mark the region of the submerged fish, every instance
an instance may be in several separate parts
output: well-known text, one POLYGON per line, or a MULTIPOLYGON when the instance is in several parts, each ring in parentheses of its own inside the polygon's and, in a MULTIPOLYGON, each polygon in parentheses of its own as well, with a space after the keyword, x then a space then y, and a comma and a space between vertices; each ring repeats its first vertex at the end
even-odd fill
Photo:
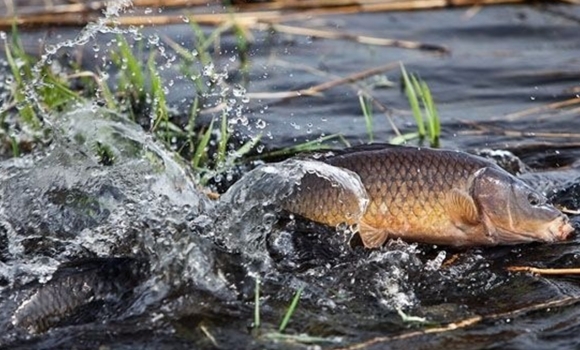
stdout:
POLYGON ((314 174, 306 175, 294 192, 283 204, 285 210, 323 224, 334 226, 344 223, 351 225, 356 224, 364 245, 369 248, 381 246, 388 238, 400 238, 411 241, 458 246, 513 244, 535 241, 552 242, 566 239, 573 230, 566 216, 549 203, 544 196, 490 161, 480 157, 457 151, 384 146, 358 147, 356 149, 321 159, 326 163, 353 171, 358 175, 368 194, 369 203, 363 215, 354 215, 348 211, 353 206, 350 198, 341 195, 340 187, 314 174))

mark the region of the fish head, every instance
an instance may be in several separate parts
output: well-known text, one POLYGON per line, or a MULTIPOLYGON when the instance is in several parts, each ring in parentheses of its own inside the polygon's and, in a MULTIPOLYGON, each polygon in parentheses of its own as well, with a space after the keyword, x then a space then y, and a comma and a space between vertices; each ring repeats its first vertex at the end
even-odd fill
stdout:
POLYGON ((574 229, 570 224, 566 216, 548 202, 547 198, 520 180, 499 168, 488 167, 478 170, 473 176, 469 190, 479 212, 487 233, 495 243, 504 244, 516 244, 534 241, 551 242, 565 240, 574 229))

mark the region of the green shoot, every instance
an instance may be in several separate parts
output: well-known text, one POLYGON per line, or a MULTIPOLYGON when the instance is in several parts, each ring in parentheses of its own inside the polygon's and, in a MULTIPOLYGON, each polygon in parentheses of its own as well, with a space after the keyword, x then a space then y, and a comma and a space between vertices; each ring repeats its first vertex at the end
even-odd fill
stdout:
POLYGON ((233 156, 234 160, 242 157, 251 151, 258 143, 261 139, 263 134, 259 134, 244 144, 238 149, 234 151, 233 156))
POLYGON ((397 308, 396 310, 398 314, 403 322, 404 323, 408 323, 427 324, 433 324, 432 322, 423 317, 414 316, 406 314, 401 308, 397 308))
POLYGON ((196 146, 194 155, 192 159, 192 166, 195 170, 199 168, 203 157, 207 155, 207 147, 208 147, 215 119, 213 117, 206 131, 196 146))
POLYGON ((437 145, 438 143, 441 131, 439 115, 434 103, 430 89, 424 81, 420 81, 421 92, 421 96, 423 103, 428 122, 431 138, 431 143, 437 145))
POLYGON ((254 319, 253 328, 256 329, 260 327, 260 296, 260 279, 258 276, 255 281, 255 287, 254 308, 254 319))
POLYGON ((409 132, 411 133, 402 134, 391 139, 390 143, 394 145, 399 145, 404 144, 409 141, 415 139, 420 138, 419 133, 417 132, 409 132))
POLYGON ((417 124, 418 133, 420 138, 425 138, 425 130, 424 121, 420 109, 417 94, 414 88, 414 84, 412 84, 403 65, 401 63, 401 69, 403 77, 404 82, 404 86, 405 92, 407 96, 414 116, 417 124))
POLYGON ((135 89, 143 88, 145 85, 145 78, 142 72, 142 64, 133 53, 127 41, 124 36, 118 34, 117 38, 119 51, 118 50, 119 59, 121 60, 116 63, 122 68, 124 68, 123 72, 126 79, 124 89, 130 88, 135 89))
MULTIPOLYGON (((154 55, 151 55, 148 63, 151 82, 152 108, 152 112, 154 117, 154 121, 151 130, 156 131, 160 123, 164 122, 167 129, 168 126, 169 116, 163 84, 160 76, 157 71, 155 61, 154 55)), ((169 145, 169 138, 165 140, 169 145)), ((169 133, 167 133, 167 137, 169 137, 169 133)))
POLYGON ((17 104, 20 105, 19 112, 20 116, 25 123, 29 125, 34 129, 38 129, 40 126, 40 121, 36 114, 33 107, 27 98, 24 92, 26 88, 24 82, 32 79, 31 66, 30 58, 28 56, 24 51, 16 30, 14 26, 13 30, 12 47, 5 41, 5 52, 7 61, 14 79, 15 85, 13 89, 13 96, 17 104))
POLYGON ((195 36, 195 53, 191 55, 197 58, 202 66, 206 66, 212 63, 212 59, 208 51, 209 46, 213 39, 214 41, 216 36, 219 36, 217 29, 210 35, 210 38, 206 37, 206 36, 201 27, 195 22, 191 20, 190 24, 195 36))
POLYGON ((249 34, 246 29, 237 23, 233 25, 237 43, 237 52, 239 56, 240 60, 240 70, 246 79, 250 70, 249 47, 250 45, 249 34))
POLYGON ((194 130, 195 126, 195 122, 197 118, 199 105, 200 100, 198 96, 196 95, 194 100, 192 106, 188 121, 187 130, 187 144, 189 144, 189 152, 192 153, 195 151, 195 134, 194 130))
POLYGON ((366 127, 369 139, 369 143, 372 143, 374 140, 373 121, 373 118, 372 105, 370 100, 366 97, 361 94, 359 94, 359 100, 363 114, 365 119, 366 127))
POLYGON ((108 108, 112 110, 116 110, 118 108, 117 103, 117 102, 107 83, 108 82, 102 79, 98 78, 98 91, 105 102, 105 104, 108 108))
MULTIPOLYGON (((441 130, 439 116, 434 103, 431 92, 426 83, 416 76, 412 74, 408 75, 402 63, 401 69, 404 85, 404 89, 417 124, 417 133, 419 140, 428 137, 431 147, 438 147, 441 130), (425 120, 427 124, 427 130, 425 126, 425 120), (423 106, 423 112, 420 110, 423 106)), ((403 135, 399 137, 394 141, 405 141, 412 138, 413 135, 403 135)))
POLYGON ((216 167, 224 167, 227 155, 227 144, 229 137, 228 122, 227 115, 224 110, 221 117, 220 137, 218 142, 217 159, 216 167))
POLYGON ((17 140, 14 136, 10 136, 9 138, 11 146, 13 157, 19 157, 21 153, 19 144, 17 140))
POLYGON ((297 291, 293 298, 291 303, 279 327, 279 332, 284 332, 297 306, 302 292, 304 288, 300 287, 297 291))
POLYGON ((111 59, 115 65, 119 68, 118 92, 125 97, 129 112, 135 120, 135 116, 140 109, 143 109, 146 100, 145 85, 146 78, 143 73, 143 64, 138 60, 137 55, 133 53, 126 39, 122 35, 118 35, 117 38, 119 50, 111 53, 111 59))

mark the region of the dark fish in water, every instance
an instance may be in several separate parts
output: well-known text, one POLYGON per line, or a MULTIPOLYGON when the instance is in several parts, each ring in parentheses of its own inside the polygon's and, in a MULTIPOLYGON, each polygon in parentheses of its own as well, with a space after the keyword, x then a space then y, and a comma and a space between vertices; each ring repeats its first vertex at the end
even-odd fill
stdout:
POLYGON ((74 324, 77 318, 90 318, 97 314, 102 302, 121 303, 125 293, 130 292, 144 277, 144 272, 147 267, 145 263, 131 258, 97 258, 82 260, 63 264, 53 275, 51 280, 44 285, 41 285, 33 295, 22 303, 12 316, 12 324, 25 328, 32 333, 40 333, 55 325, 64 324, 70 319, 74 324))
POLYGON ((566 216, 549 203, 544 196, 493 163, 480 157, 457 151, 371 145, 320 159, 325 163, 350 170, 358 174, 368 194, 369 203, 362 217, 350 213, 348 209, 354 207, 351 198, 343 197, 337 186, 314 174, 307 174, 291 196, 283 204, 284 209, 314 221, 333 226, 345 223, 350 225, 357 224, 359 233, 365 246, 371 248, 380 246, 389 238, 400 238, 411 241, 458 246, 513 244, 535 241, 552 242, 566 239, 573 230, 566 216))

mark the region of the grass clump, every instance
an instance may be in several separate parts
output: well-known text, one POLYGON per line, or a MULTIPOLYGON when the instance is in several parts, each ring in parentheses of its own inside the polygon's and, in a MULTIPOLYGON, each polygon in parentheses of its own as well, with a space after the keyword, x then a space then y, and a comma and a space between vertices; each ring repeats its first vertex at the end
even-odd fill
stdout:
POLYGON ((403 135, 399 138, 393 139, 391 143, 401 143, 414 138, 419 138, 420 141, 427 139, 431 147, 439 147, 441 131, 440 121, 437 109, 433 100, 431 92, 427 84, 415 74, 407 74, 405 67, 401 63, 401 69, 403 81, 403 88, 407 97, 414 117, 417 125, 417 132, 411 134, 403 135))
MULTIPOLYGON (((26 54, 15 27, 11 36, 6 36, 4 48, 10 73, 13 79, 6 104, 0 107, 0 121, 5 128, 13 128, 14 123, 4 123, 7 117, 34 130, 49 131, 53 112, 65 111, 68 107, 79 102, 85 104, 96 99, 96 103, 126 115, 153 134, 170 149, 176 151, 196 172, 199 182, 205 185, 243 163, 287 157, 300 152, 310 152, 330 148, 327 142, 340 137, 339 135, 330 135, 282 149, 263 151, 264 146, 260 145, 262 133, 240 140, 234 133, 232 117, 239 118, 247 99, 244 88, 230 85, 227 74, 217 70, 211 52, 220 52, 221 35, 230 31, 236 38, 236 52, 242 78, 249 72, 249 51, 251 44, 251 35, 243 24, 232 21, 224 24, 209 33, 190 20, 189 24, 193 34, 193 49, 169 40, 145 40, 138 34, 128 31, 133 37, 118 33, 112 39, 111 49, 103 50, 95 49, 100 57, 94 57, 104 65, 87 71, 82 71, 81 62, 71 62, 57 71, 49 62, 57 63, 56 54, 60 47, 51 47, 41 59, 26 54), (180 80, 191 83, 195 92, 189 114, 185 118, 168 105, 167 96, 171 84, 164 80, 161 70, 167 68, 159 62, 168 58, 163 45, 169 45, 176 54, 174 62, 182 74, 180 80), (202 114, 205 118, 206 124, 200 122, 202 114), (213 114, 209 121, 206 114, 213 114), (147 48, 151 54, 143 53, 147 48)), ((106 165, 114 163, 114 156, 108 152, 107 145, 97 143, 93 148, 101 162, 106 165)), ((19 156, 24 152, 19 146, 19 138, 13 136, 13 130, 6 129, 4 134, 13 156, 19 156)))
POLYGON ((62 111, 71 103, 81 99, 78 93, 70 89, 70 79, 54 70, 52 66, 47 64, 36 67, 36 59, 26 53, 24 49, 17 30, 14 25, 10 40, 5 39, 4 46, 4 51, 13 81, 11 88, 9 100, 0 109, 0 119, 3 123, 11 106, 15 106, 20 122, 33 130, 40 130, 42 123, 38 108, 50 111, 62 111), (39 96, 41 100, 36 102, 35 96, 39 96))
MULTIPOLYGON (((425 82, 416 75, 407 73, 405 67, 401 64, 401 68, 403 89, 407 98, 416 123, 416 131, 401 134, 388 114, 387 117, 391 125, 397 136, 391 139, 388 143, 395 144, 402 144, 411 140, 418 139, 420 143, 427 139, 430 146, 435 148, 439 146, 441 131, 439 115, 430 90, 426 82, 425 82)), ((373 98, 362 90, 359 94, 359 100, 362 112, 364 117, 369 143, 373 143, 375 140, 373 106, 373 98)), ((385 112, 385 107, 379 104, 385 112)))
POLYGON ((362 94, 359 94, 359 100, 365 121, 367 132, 369 139, 369 143, 374 142, 374 137, 373 118, 372 103, 367 97, 362 94))

